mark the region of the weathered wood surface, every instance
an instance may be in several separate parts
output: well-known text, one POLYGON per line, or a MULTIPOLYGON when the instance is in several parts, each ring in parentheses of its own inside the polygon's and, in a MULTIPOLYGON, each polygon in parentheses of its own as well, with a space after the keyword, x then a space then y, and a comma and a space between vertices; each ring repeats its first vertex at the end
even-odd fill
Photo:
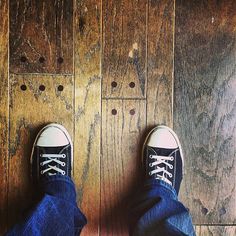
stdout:
POLYGON ((173 85, 173 64, 174 58, 173 47, 174 25, 174 0, 165 0, 163 1, 149 0, 148 22, 147 26, 148 30, 147 45, 148 52, 147 93, 147 122, 148 126, 154 126, 158 124, 164 124, 172 127, 172 107, 173 85))
POLYGON ((176 0, 175 41, 175 85, 174 108, 174 125, 183 144, 183 148, 185 153, 185 179, 182 191, 182 198, 189 208, 193 216, 194 222, 198 224, 216 223, 232 224, 236 222, 236 190, 235 186, 236 164, 235 160, 236 146, 236 70, 236 2, 232 0, 230 1, 196 1, 176 0))
POLYGON ((73 74, 73 0, 56 0, 50 1, 44 0, 39 1, 37 0, 26 0, 24 1, 10 1, 10 71, 13 73, 66 73, 73 74))
POLYGON ((103 27, 103 41, 102 62, 103 84, 102 89, 103 97, 109 98, 111 97, 115 98, 130 97, 142 98, 146 96, 146 34, 147 0, 103 0, 103 7, 102 17, 103 27))
POLYGON ((84 0, 82 1, 76 1, 75 22, 75 121, 74 131, 75 133, 74 150, 75 154, 74 171, 74 178, 78 195, 77 197, 79 205, 82 209, 88 219, 88 223, 82 232, 83 235, 98 235, 99 227, 100 205, 100 143, 101 137, 100 133, 101 125, 101 87, 100 64, 100 20, 101 8, 100 1, 88 0, 84 0))
POLYGON ((7 208, 7 195, 8 173, 8 122, 8 109, 9 111, 8 104, 8 72, 7 68, 8 68, 8 16, 9 12, 8 5, 8 0, 2 0, 0 3, 0 235, 2 235, 6 229, 7 221, 6 222, 7 208))
POLYGON ((199 236, 235 236, 236 234, 236 227, 234 226, 197 226, 195 227, 196 231, 196 235, 199 236))
POLYGON ((102 105, 102 150, 101 173, 101 230, 100 235, 128 235, 128 230, 127 207, 130 200, 130 195, 139 181, 141 176, 140 166, 141 160, 140 152, 142 147, 140 138, 144 130, 146 123, 146 115, 145 108, 146 102, 142 100, 103 100, 102 105))
POLYGON ((73 85, 74 85, 72 76, 16 75, 11 75, 10 80, 10 140, 9 179, 8 200, 9 214, 8 212, 9 221, 13 223, 22 218, 22 216, 31 205, 32 201, 32 191, 30 169, 31 171, 30 161, 30 157, 33 143, 37 133, 45 124, 55 122, 63 124, 67 129, 72 137, 73 139, 73 92, 74 94, 73 85), (63 91, 58 91, 59 84, 63 86, 63 91), (46 87, 42 92, 39 88, 43 89, 42 85, 46 87))

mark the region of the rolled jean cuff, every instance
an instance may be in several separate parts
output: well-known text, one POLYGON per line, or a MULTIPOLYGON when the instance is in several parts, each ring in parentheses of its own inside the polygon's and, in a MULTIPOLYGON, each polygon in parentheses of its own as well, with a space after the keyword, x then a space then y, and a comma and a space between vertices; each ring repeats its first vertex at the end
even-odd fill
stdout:
POLYGON ((44 177, 40 180, 39 189, 41 193, 50 195, 70 201, 74 203, 76 203, 76 193, 75 186, 72 180, 69 176, 58 175, 54 175, 52 176, 46 176, 44 177))

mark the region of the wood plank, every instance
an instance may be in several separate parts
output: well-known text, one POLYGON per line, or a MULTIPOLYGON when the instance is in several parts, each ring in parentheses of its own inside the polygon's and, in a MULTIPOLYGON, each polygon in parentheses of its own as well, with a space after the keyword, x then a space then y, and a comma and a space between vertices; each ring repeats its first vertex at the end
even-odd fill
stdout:
POLYGON ((108 100, 110 99, 102 101, 102 150, 101 173, 101 235, 128 235, 127 223, 128 221, 127 217, 128 211, 127 207, 130 200, 130 195, 140 181, 143 172, 140 170, 141 156, 141 150, 142 144, 141 139, 146 123, 146 102, 143 100, 108 100))
POLYGON ((186 175, 182 190, 182 198, 189 208, 193 215, 194 223, 199 224, 213 223, 230 224, 235 223, 236 219, 236 189, 235 185, 236 165, 235 159, 236 147, 236 99, 235 95, 236 87, 236 17, 235 13, 236 9, 236 2, 232 0, 214 1, 197 1, 178 0, 176 4, 175 71, 174 125, 183 144, 183 148, 185 152, 185 167, 186 175))
POLYGON ((31 0, 29 1, 10 1, 10 71, 13 73, 62 73, 73 74, 73 0, 54 0, 49 2, 46 0, 31 0))
POLYGON ((235 236, 236 234, 236 227, 234 226, 196 226, 196 235, 199 236, 213 236, 211 235, 218 236, 235 236))
POLYGON ((3 235, 6 229, 7 223, 7 195, 8 173, 8 131, 9 123, 8 119, 9 119, 8 113, 9 110, 8 105, 9 101, 8 92, 8 82, 9 84, 8 77, 8 21, 9 13, 8 4, 8 0, 2 0, 0 3, 0 46, 0 105, 0 163, 0 167, 1 171, 0 178, 0 190, 1 188, 0 195, 0 235, 3 235))
POLYGON ((146 34, 147 0, 103 0, 103 20, 102 18, 103 26, 103 53, 102 51, 103 59, 102 65, 103 77, 103 85, 102 89, 103 97, 109 98, 110 97, 123 98, 121 97, 130 98, 142 98, 146 96, 146 34))
POLYGON ((164 124, 172 127, 172 105, 173 83, 173 61, 174 57, 173 48, 174 24, 174 0, 166 0, 162 1, 150 0, 149 2, 148 21, 148 35, 147 39, 148 51, 148 69, 147 76, 148 80, 147 87, 147 122, 148 126, 154 126, 158 124, 164 124))
POLYGON ((9 198, 8 202, 9 212, 9 220, 12 224, 21 219, 24 212, 31 206, 32 200, 32 191, 30 169, 30 158, 33 142, 39 130, 45 125, 49 123, 56 122, 65 126, 73 138, 73 102, 74 82, 72 76, 26 75, 11 75, 10 80, 10 145, 9 176, 9 198), (63 86, 63 91, 58 91, 59 84, 63 86), (39 88, 43 89, 41 85, 45 85, 45 90, 41 91, 39 88))
POLYGON ((75 149, 74 177, 78 195, 78 203, 82 210, 86 215, 88 222, 87 226, 82 230, 82 235, 98 235, 99 227, 100 205, 100 145, 101 113, 101 86, 100 63, 100 24, 101 6, 100 1, 88 0, 76 1, 75 16, 75 139, 74 143, 75 149))

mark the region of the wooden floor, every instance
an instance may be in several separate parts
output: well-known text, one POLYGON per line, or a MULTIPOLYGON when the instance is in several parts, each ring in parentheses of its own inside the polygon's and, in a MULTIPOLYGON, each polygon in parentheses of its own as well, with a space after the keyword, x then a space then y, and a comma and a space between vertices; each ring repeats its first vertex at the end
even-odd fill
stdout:
POLYGON ((142 176, 140 165, 140 149, 145 136, 152 127, 158 124, 164 124, 174 128, 181 140, 185 155, 185 177, 181 189, 180 197, 191 211, 197 234, 201 236, 236 236, 236 154, 236 1, 232 0, 174 0, 73 0, 52 0, 50 4, 45 0, 14 1, 0 0, 0 186, 0 235, 21 218, 31 205, 33 192, 30 179, 30 152, 34 138, 41 127, 51 122, 61 123, 67 128, 73 138, 75 155, 74 178, 78 195, 78 203, 88 218, 89 224, 84 228, 83 235, 127 235, 127 203, 132 200, 130 195, 142 176))

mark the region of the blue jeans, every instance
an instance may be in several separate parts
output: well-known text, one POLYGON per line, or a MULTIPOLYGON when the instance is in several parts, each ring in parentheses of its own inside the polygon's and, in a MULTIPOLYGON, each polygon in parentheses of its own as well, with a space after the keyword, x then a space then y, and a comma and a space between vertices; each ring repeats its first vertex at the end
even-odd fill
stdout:
MULTIPOLYGON (((7 236, 15 235, 20 236, 36 236, 41 235, 46 236, 63 235, 79 235, 86 222, 86 218, 77 206, 76 201, 76 196, 75 187, 71 179, 68 177, 57 175, 44 178, 40 189, 44 194, 41 200, 25 220, 17 225, 8 232, 7 236)), ((145 236, 152 235, 168 236, 169 235, 195 235, 190 215, 187 209, 177 200, 177 196, 174 189, 171 186, 160 180, 148 180, 136 194, 130 212, 132 221, 130 223, 130 235, 140 236, 141 235, 145 236)))

